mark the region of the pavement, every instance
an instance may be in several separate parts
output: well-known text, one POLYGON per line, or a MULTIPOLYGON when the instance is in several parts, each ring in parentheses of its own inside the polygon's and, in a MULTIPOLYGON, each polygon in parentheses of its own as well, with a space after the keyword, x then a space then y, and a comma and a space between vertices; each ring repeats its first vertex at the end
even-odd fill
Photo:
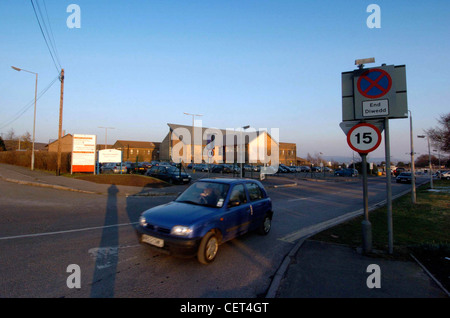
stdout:
MULTIPOLYGON (((417 260, 412 258, 408 261, 385 257, 382 252, 375 251, 369 255, 363 254, 360 250, 346 246, 310 240, 308 236, 299 239, 276 272, 267 293, 266 298, 449 298, 450 294, 434 276, 417 260)), ((32 186, 44 187, 67 191, 103 195, 107 195, 110 185, 94 183, 63 176, 57 176, 52 172, 32 171, 28 168, 0 163, 0 180, 32 186)), ((148 188, 124 186, 118 185, 118 195, 128 196, 133 195, 172 195, 181 192, 186 186, 174 186, 163 188, 148 188)), ((294 181, 271 176, 262 182, 266 187, 273 188, 296 186, 294 181)))

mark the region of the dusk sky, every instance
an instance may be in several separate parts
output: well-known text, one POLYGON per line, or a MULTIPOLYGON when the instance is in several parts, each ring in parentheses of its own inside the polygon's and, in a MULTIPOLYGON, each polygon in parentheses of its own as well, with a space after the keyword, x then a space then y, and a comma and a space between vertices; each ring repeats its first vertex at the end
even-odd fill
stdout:
MULTIPOLYGON (((298 156, 304 157, 321 153, 326 157, 353 156, 340 125, 342 118, 341 73, 354 70, 356 59, 374 57, 376 62, 365 66, 406 65, 408 106, 413 116, 415 156, 428 153, 426 140, 415 138, 425 130, 437 126, 437 119, 450 111, 450 4, 449 0, 415 1, 398 0, 382 1, 343 0, 317 1, 285 0, 214 0, 204 1, 182 0, 32 0, 1 0, 0 8, 0 133, 7 134, 12 128, 17 136, 32 131, 35 75, 12 70, 11 65, 39 73, 38 92, 44 90, 58 75, 61 66, 65 71, 63 131, 73 134, 96 134, 100 143, 104 144, 105 130, 97 127, 115 127, 108 130, 108 143, 112 145, 117 139, 161 142, 168 131, 167 123, 191 125, 193 118, 182 113, 202 114, 203 127, 236 128, 249 125, 255 128, 279 129, 280 141, 297 143, 298 156), (381 28, 369 28, 366 22, 371 13, 365 11, 370 4, 377 4, 381 11, 381 28), (72 14, 66 10, 70 4, 77 4, 81 10, 80 28, 69 28, 67 18, 72 14), (33 3, 51 38, 50 46, 56 53, 52 59, 35 15, 33 3)), ((60 86, 58 79, 37 102, 36 141, 45 142, 58 137, 60 86)), ((410 161, 409 119, 390 119, 391 154, 395 160, 410 161)), ((384 157, 384 142, 368 157, 384 157)))

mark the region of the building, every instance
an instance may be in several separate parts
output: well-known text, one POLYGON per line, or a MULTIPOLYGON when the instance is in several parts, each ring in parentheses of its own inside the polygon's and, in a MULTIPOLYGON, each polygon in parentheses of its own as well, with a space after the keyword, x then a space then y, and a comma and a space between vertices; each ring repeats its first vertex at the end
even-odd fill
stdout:
POLYGON ((294 143, 290 143, 280 142, 279 145, 279 158, 280 164, 283 164, 288 166, 297 165, 297 153, 296 144, 294 143))
MULTIPOLYGON (((65 136, 61 137, 61 152, 72 152, 73 146, 73 136, 70 134, 66 134, 65 136)), ((48 152, 58 152, 58 146, 59 142, 57 138, 56 140, 51 142, 46 145, 48 152)))
POLYGON ((244 131, 201 127, 196 127, 168 123, 169 131, 161 143, 159 156, 160 160, 167 161, 190 163, 241 163, 264 164, 278 164, 278 144, 266 130, 258 131, 250 127, 244 131), (245 152, 240 150, 245 148, 245 152))
POLYGON ((117 140, 115 144, 111 147, 122 151, 123 157, 123 161, 129 161, 134 162, 138 161, 141 162, 146 161, 159 160, 160 143, 158 142, 132 141, 126 140, 117 140))

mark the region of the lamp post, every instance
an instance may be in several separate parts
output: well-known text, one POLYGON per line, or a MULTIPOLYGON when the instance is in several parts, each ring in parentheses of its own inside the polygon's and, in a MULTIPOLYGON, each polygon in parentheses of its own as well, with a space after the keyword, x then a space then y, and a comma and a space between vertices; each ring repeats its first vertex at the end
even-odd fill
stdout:
POLYGON ((104 128, 105 130, 105 149, 107 149, 107 129, 116 129, 113 127, 103 127, 99 126, 98 128, 104 128))
POLYGON ((416 136, 419 138, 425 138, 426 136, 428 144, 429 160, 430 178, 430 186, 432 190, 433 188, 433 182, 432 171, 431 154, 430 147, 429 136, 421 135, 416 136))
POLYGON ((194 164, 194 120, 195 116, 204 116, 200 114, 193 114, 184 112, 185 115, 192 116, 192 128, 191 145, 191 163, 194 164))
POLYGON ((411 158, 411 181, 412 189, 411 194, 412 204, 416 204, 416 196, 415 177, 415 169, 414 154, 413 135, 412 115, 411 111, 409 110, 408 110, 410 114, 410 146, 411 154, 410 152, 411 158))
POLYGON ((33 72, 23 69, 12 66, 11 67, 11 68, 17 71, 24 71, 30 73, 35 74, 36 79, 35 82, 35 93, 34 108, 34 112, 33 131, 32 150, 31 159, 31 170, 34 170, 34 166, 35 156, 34 152, 35 146, 35 132, 36 114, 36 110, 37 94, 38 74, 38 73, 33 72))
MULTIPOLYGON (((240 162, 240 178, 244 177, 243 176, 243 163, 242 165, 243 160, 242 156, 244 152, 246 151, 242 149, 244 148, 245 149, 245 142, 243 140, 243 136, 242 132, 250 127, 251 126, 248 125, 241 127, 240 135, 241 143, 240 162)), ((245 155, 244 157, 244 162, 245 160, 245 155)))

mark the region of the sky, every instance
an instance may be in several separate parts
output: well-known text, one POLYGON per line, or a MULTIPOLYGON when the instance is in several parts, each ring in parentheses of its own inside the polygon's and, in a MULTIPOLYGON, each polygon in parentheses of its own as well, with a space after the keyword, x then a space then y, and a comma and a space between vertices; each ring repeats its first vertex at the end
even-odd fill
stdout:
MULTIPOLYGON (((96 134, 99 143, 105 143, 105 129, 97 127, 112 127, 107 130, 108 145, 118 140, 162 141, 168 131, 167 123, 192 125, 192 117, 183 113, 204 115, 196 118, 205 127, 236 129, 248 125, 256 129, 279 129, 279 141, 297 143, 297 156, 318 155, 329 158, 354 155, 339 125, 342 121, 341 73, 355 70, 355 59, 374 57, 376 62, 365 67, 374 67, 382 65, 406 65, 408 108, 412 113, 415 155, 428 154, 427 141, 416 137, 427 129, 437 126, 438 117, 449 112, 450 89, 450 2, 446 0, 418 1, 394 0, 316 0, 144 0, 1 0, 0 7, 0 131, 5 136, 12 128, 17 136, 33 130, 34 74, 12 70, 12 66, 38 73, 38 93, 53 84, 37 101, 36 122, 36 141, 45 143, 58 137, 60 82, 56 79, 62 67, 65 71, 63 117, 63 131, 73 134, 96 134), (366 10, 371 3, 380 7, 380 28, 369 28, 366 21, 372 13, 366 10), (70 28, 67 21, 75 11, 67 10, 72 3, 80 7, 80 28, 70 28), (33 3, 45 24, 53 54, 52 58, 33 10, 33 3)), ((389 119, 391 159, 410 162, 410 120, 405 119, 389 119)), ((367 158, 383 158, 385 153, 384 141, 367 158)))

